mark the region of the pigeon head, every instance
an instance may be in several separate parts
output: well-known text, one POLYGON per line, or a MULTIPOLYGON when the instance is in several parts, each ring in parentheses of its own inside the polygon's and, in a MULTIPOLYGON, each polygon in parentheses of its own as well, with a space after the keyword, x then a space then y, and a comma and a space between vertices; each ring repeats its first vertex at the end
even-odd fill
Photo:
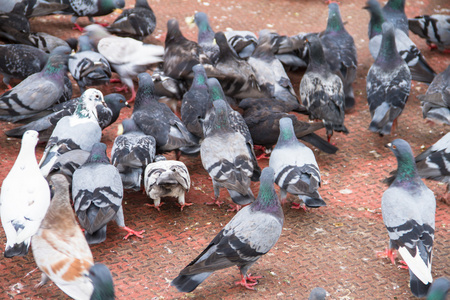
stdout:
POLYGON ((196 64, 192 69, 194 76, 193 84, 194 84, 197 86, 202 86, 206 85, 207 76, 204 67, 200 64, 196 64))
POLYGON ((95 117, 97 120, 98 118, 96 106, 100 101, 105 107, 106 105, 104 100, 103 95, 99 90, 91 88, 85 91, 80 98, 75 113, 79 118, 86 118, 95 117))
POLYGON ((133 119, 127 118, 122 121, 122 129, 120 134, 136 131, 139 131, 139 129, 137 125, 133 119))
MULTIPOLYGON (((386 63, 389 61, 401 61, 402 59, 400 55, 399 55, 397 51, 395 38, 394 27, 390 22, 384 22, 382 25, 382 32, 383 30, 382 40, 380 48, 376 61, 380 63, 382 61, 386 63)), ((390 68, 392 64, 385 64, 390 68)))
POLYGON ((178 21, 175 19, 169 19, 167 23, 167 32, 165 41, 166 47, 168 43, 182 39, 185 39, 180 30, 178 21))
POLYGON ((322 66, 327 65, 326 62, 321 42, 318 36, 316 35, 309 35, 304 39, 307 44, 309 48, 310 65, 307 67, 311 66, 313 67, 318 65, 322 66))
POLYGON ((282 145, 290 142, 291 141, 297 141, 294 130, 293 125, 293 123, 291 119, 287 117, 284 117, 280 119, 279 123, 280 133, 277 144, 278 144, 282 145))
POLYGON ((208 78, 207 83, 209 91, 211 101, 214 101, 220 99, 226 99, 222 88, 219 82, 216 78, 208 78))
POLYGON ((146 106, 156 100, 154 89, 154 84, 152 78, 150 74, 144 72, 139 74, 138 77, 139 84, 137 92, 135 101, 134 110, 139 109, 146 106))
POLYGON ((206 14, 202 12, 197 12, 194 17, 194 21, 197 26, 199 30, 198 37, 198 41, 199 43, 206 42, 212 43, 214 39, 214 32, 211 27, 209 23, 208 18, 206 14))
POLYGON ((111 300, 115 299, 114 285, 112 275, 108 267, 103 264, 94 264, 89 271, 89 278, 93 285, 94 289, 92 294, 90 300, 111 300))
POLYGON ((397 159, 398 165, 396 178, 393 184, 395 185, 396 182, 401 182, 410 180, 414 178, 419 178, 417 174, 417 170, 415 162, 413 153, 409 144, 405 140, 401 139, 396 139, 385 146, 393 152, 397 159))
POLYGON ((382 24, 383 24, 385 20, 382 12, 381 7, 377 0, 368 0, 365 7, 363 8, 368 10, 371 16, 368 34, 370 39, 373 37, 382 33, 382 24))
POLYGON ((56 75, 62 79, 63 81, 63 77, 66 72, 67 68, 68 59, 71 52, 70 47, 66 46, 59 46, 51 51, 48 61, 43 70, 44 73, 50 75, 56 75))
POLYGON ((275 190, 274 185, 274 169, 270 167, 265 167, 262 171, 260 178, 260 186, 258 196, 256 200, 251 205, 251 209, 254 211, 259 211, 274 212, 280 210, 282 215, 281 205, 275 190))
POLYGON ((227 128, 228 126, 228 108, 227 104, 224 100, 220 99, 214 101, 213 104, 215 112, 214 125, 215 129, 220 129, 227 128))
POLYGON ((136 0, 136 2, 135 7, 146 8, 150 9, 151 11, 151 8, 148 3, 147 1, 149 0, 136 0))
POLYGON ((215 32, 214 38, 220 50, 220 57, 224 57, 231 56, 237 57, 235 53, 231 50, 230 46, 227 41, 227 39, 224 33, 222 32, 217 32, 216 34, 215 32))
POLYGON ((111 124, 115 122, 118 118, 120 114, 121 109, 125 107, 131 108, 129 107, 131 107, 122 94, 114 93, 104 96, 105 104, 111 109, 112 113, 111 124))
POLYGON ((31 145, 33 149, 37 144, 39 140, 39 134, 37 131, 33 130, 28 130, 23 134, 22 141, 22 148, 25 144, 26 145, 31 148, 31 145))
POLYGON ((100 25, 96 24, 92 24, 85 27, 84 26, 84 30, 91 42, 96 48, 98 43, 102 38, 103 38, 111 36, 107 30, 103 27, 100 25))
POLYGON ((98 12, 95 14, 100 15, 105 15, 110 13, 116 9, 120 9, 124 7, 125 5, 125 0, 102 0, 98 1, 98 12))
POLYGON ((106 144, 102 143, 95 143, 92 147, 90 154, 85 164, 92 163, 102 163, 109 164, 110 162, 108 157, 107 156, 106 152, 107 148, 106 144))
POLYGON ((344 29, 340 13, 339 7, 337 3, 330 3, 328 7, 329 7, 329 11, 327 25, 326 32, 332 31, 339 31, 344 29))

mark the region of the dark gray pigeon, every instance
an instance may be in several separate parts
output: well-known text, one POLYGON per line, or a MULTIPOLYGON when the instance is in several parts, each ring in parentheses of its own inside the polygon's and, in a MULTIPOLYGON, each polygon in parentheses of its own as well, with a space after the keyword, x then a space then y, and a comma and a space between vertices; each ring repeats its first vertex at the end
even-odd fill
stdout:
MULTIPOLYGON (((320 172, 313 151, 298 140, 295 134, 292 120, 286 117, 279 120, 279 125, 280 129, 278 141, 270 156, 269 166, 273 168, 275 173, 275 181, 280 188, 280 196, 282 201, 286 200, 288 192, 298 196, 301 201, 308 207, 317 208, 317 207, 326 206, 326 204, 318 193, 318 189, 321 183, 320 172)), ((294 203, 293 208, 298 208, 302 205, 294 203)))
POLYGON ((382 9, 382 12, 386 20, 394 25, 394 29, 395 28, 402 30, 405 34, 409 36, 408 19, 405 13, 405 0, 389 0, 382 9))
POLYGON ((63 46, 55 49, 51 54, 45 67, 38 73, 32 74, 12 89, 0 96, 0 120, 11 121, 17 121, 37 112, 44 110, 52 105, 59 100, 64 92, 64 76, 67 71, 67 62, 71 48, 63 46))
POLYGON ((102 134, 98 121, 96 106, 99 100, 106 106, 103 99, 103 95, 99 90, 93 89, 89 89, 80 97, 79 102, 74 114, 63 118, 59 120, 48 141, 39 165, 41 169, 41 173, 45 176, 47 176, 56 159, 62 154, 75 149, 80 149, 90 151, 95 143, 100 142, 102 134))
POLYGON ((71 46, 66 41, 62 39, 44 32, 30 32, 27 37, 31 44, 47 53, 51 53, 54 49, 60 46, 64 46, 69 47, 71 46))
POLYGON ((78 38, 79 51, 70 57, 68 64, 69 71, 77 82, 82 93, 86 90, 86 86, 93 86, 105 84, 110 82, 111 74, 111 68, 109 63, 105 57, 99 53, 92 50, 88 36, 83 36, 83 35, 78 38))
POLYGON ((427 300, 445 300, 449 299, 447 297, 449 293, 450 287, 450 281, 447 277, 442 277, 435 280, 428 291, 427 300))
POLYGON ((325 126, 329 143, 334 131, 349 133, 344 124, 345 112, 345 99, 342 80, 336 74, 332 73, 328 64, 325 59, 323 49, 319 38, 314 35, 310 35, 307 39, 307 43, 309 47, 309 53, 310 61, 307 69, 300 83, 300 96, 303 104, 308 111, 310 119, 317 119, 322 120, 325 126))
MULTIPOLYGON (((395 28, 394 32, 396 41, 397 50, 401 56, 405 61, 410 69, 413 80, 427 83, 431 83, 436 74, 429 64, 428 64, 418 48, 416 46, 411 40, 406 33, 399 29, 395 28)), ((380 5, 377 0, 368 0, 365 9, 369 10, 371 17, 369 24, 369 49, 372 56, 375 59, 378 55, 381 46, 382 34, 382 25, 385 21, 380 5)))
POLYGON ((125 9, 116 19, 112 24, 107 27, 107 30, 111 33, 121 36, 126 36, 134 38, 139 40, 143 40, 147 36, 152 34, 156 27, 156 17, 153 11, 149 5, 147 0, 136 0, 134 8, 125 9))
POLYGON ((326 30, 320 34, 320 37, 325 57, 332 71, 341 77, 343 84, 345 99, 345 108, 346 112, 350 111, 354 108, 355 102, 352 84, 356 78, 357 58, 356 46, 352 37, 346 30, 342 22, 338 4, 336 3, 330 3, 326 30))
POLYGON ((203 50, 207 57, 211 59, 211 62, 215 65, 217 59, 219 54, 219 47, 215 41, 214 42, 215 37, 215 33, 210 26, 207 14, 203 12, 197 12, 194 16, 193 20, 198 28, 198 37, 197 41, 200 46, 203 50))
POLYGON ((257 43, 257 39, 256 35, 252 32, 248 31, 225 31, 224 33, 226 37, 228 42, 231 47, 239 57, 245 59, 251 56, 255 48, 257 43))
POLYGON ((329 297, 329 293, 324 289, 320 287, 315 287, 311 292, 308 298, 308 300, 325 300, 328 295, 329 297))
POLYGON ((436 48, 441 51, 447 52, 450 51, 450 15, 436 14, 431 16, 425 15, 416 17, 408 20, 409 29, 416 34, 422 38, 426 39, 426 43, 431 49, 436 48))
POLYGON ((158 102, 154 92, 154 85, 151 76, 147 73, 142 73, 138 75, 139 82, 139 86, 136 97, 136 102, 133 109, 132 118, 138 127, 144 134, 153 136, 156 141, 156 151, 158 154, 174 150, 180 150, 186 153, 198 153, 199 149, 197 138, 190 133, 181 121, 170 109, 166 104, 158 102))
POLYGON ((423 117, 436 122, 445 124, 450 125, 450 64, 446 69, 446 70, 436 76, 428 88, 425 95, 418 95, 417 97, 421 102, 422 107, 423 117))
POLYGON ((394 153, 398 161, 397 173, 394 181, 387 190, 383 193, 381 207, 382 214, 384 223, 388 231, 390 240, 389 247, 386 251, 387 255, 395 264, 393 250, 398 250, 409 269, 410 277, 410 287, 413 294, 417 297, 425 297, 430 286, 433 280, 431 271, 432 265, 432 254, 435 225, 435 221, 436 203, 434 194, 422 181, 418 173, 413 154, 410 145, 405 141, 401 139, 397 139, 387 145, 394 153))
MULTIPOLYGON (((213 185, 215 203, 219 205, 223 202, 218 201, 219 194, 222 187, 227 189, 234 203, 238 205, 245 205, 254 201, 254 197, 250 187, 251 178, 254 172, 253 158, 249 149, 245 136, 240 132, 233 129, 230 120, 230 111, 232 110, 224 100, 218 99, 213 102, 214 115, 211 118, 211 125, 208 131, 205 132, 205 137, 201 144, 201 157, 202 165, 211 177, 213 185)), ((236 207, 237 211, 240 208, 236 207)))
POLYGON ((380 51, 374 63, 369 70, 366 81, 367 98, 372 118, 369 128, 372 132, 376 132, 382 135, 390 134, 392 126, 402 112, 409 95, 411 86, 411 75, 408 66, 397 51, 393 25, 386 22, 382 24, 383 30, 383 38, 380 51))
POLYGON ((211 106, 211 103, 208 90, 206 73, 202 65, 198 64, 193 67, 194 77, 191 87, 183 96, 180 112, 181 114, 181 120, 188 130, 194 135, 200 138, 204 138, 203 129, 203 124, 206 114, 207 109, 211 106))
POLYGON ((14 78, 22 80, 33 74, 41 71, 47 62, 49 56, 45 52, 32 46, 19 44, 8 44, 6 45, 0 45, 0 72, 3 76, 3 81, 8 87, 10 89, 12 88, 9 82, 11 78, 14 78))
POLYGON ((241 280, 235 283, 241 285, 249 289, 254 289, 260 276, 251 276, 247 273, 249 269, 260 257, 268 252, 275 245, 281 234, 284 220, 283 212, 278 198, 274 188, 274 172, 272 168, 268 167, 262 171, 259 194, 255 202, 239 211, 231 220, 211 242, 202 253, 180 272, 180 274, 170 283, 178 289, 178 291, 186 293, 192 291, 215 271, 234 266, 239 268, 241 275, 241 280))
POLYGON ((88 244, 97 244, 103 242, 106 238, 107 223, 114 219, 118 225, 129 233, 123 238, 126 239, 131 235, 135 235, 141 238, 144 231, 137 232, 125 226, 122 204, 123 196, 123 188, 121 179, 117 168, 111 165, 106 153, 106 145, 102 143, 96 143, 93 146, 89 157, 85 163, 73 173, 72 188, 72 193, 74 204, 74 208, 79 220, 81 227, 85 229, 84 233, 88 244))
POLYGON ((153 136, 145 135, 137 126, 133 119, 123 119, 119 134, 114 142, 111 152, 111 156, 112 164, 118 169, 125 189, 133 189, 137 191, 141 189, 142 180, 143 176, 142 175, 147 165, 154 161, 156 150, 156 142, 153 136))
MULTIPOLYGON (((12 10, 14 11, 0 13, 0 39, 7 43, 16 43, 34 46, 29 39, 30 29, 30 25, 28 20, 23 12, 24 8, 24 4, 20 4, 21 8, 19 6, 18 10, 12 10)), ((6 1, 6 4, 13 2, 11 1, 6 1)), ((4 5, 2 2, 2 6, 4 5)))

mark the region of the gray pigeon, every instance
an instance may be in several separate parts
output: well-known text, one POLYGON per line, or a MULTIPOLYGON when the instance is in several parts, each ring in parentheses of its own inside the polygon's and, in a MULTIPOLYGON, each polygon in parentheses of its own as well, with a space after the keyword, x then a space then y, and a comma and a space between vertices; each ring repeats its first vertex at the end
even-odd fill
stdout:
POLYGON ((65 175, 71 179, 74 172, 81 166, 85 163, 90 155, 90 152, 83 150, 79 149, 75 149, 65 153, 58 157, 49 172, 48 178, 49 177, 56 173, 61 173, 65 175))
POLYGON ((200 46, 203 50, 207 57, 211 59, 211 62, 215 65, 217 59, 219 54, 219 47, 215 41, 215 34, 211 27, 209 23, 208 16, 203 12, 196 12, 193 20, 198 28, 198 37, 197 41, 200 46))
POLYGON ((190 133, 181 121, 170 109, 166 104, 158 102, 154 93, 154 85, 151 76, 147 73, 142 73, 138 75, 139 82, 139 86, 136 97, 136 102, 133 109, 132 118, 139 128, 144 134, 153 136, 156 141, 156 151, 158 154, 174 150, 180 150, 187 153, 198 153, 199 149, 197 138, 190 133))
POLYGON ((44 110, 52 105, 60 99, 64 91, 64 76, 67 71, 67 61, 69 57, 70 48, 66 47, 58 47, 51 53, 47 63, 43 69, 38 73, 32 74, 12 89, 0 96, 0 120, 11 121, 16 121, 25 118, 34 113, 44 110))
POLYGON ((119 171, 122 181, 123 187, 126 189, 140 190, 143 176, 142 175, 146 166, 154 161, 156 149, 156 142, 153 136, 145 135, 137 126, 133 119, 124 119, 122 122, 122 127, 118 131, 123 131, 121 135, 117 136, 112 147, 111 154, 112 163, 119 171))
POLYGON ((85 236, 88 244, 97 244, 103 242, 106 238, 107 223, 114 219, 118 225, 129 233, 123 238, 126 239, 131 235, 135 235, 141 238, 143 231, 137 232, 125 226, 122 204, 123 194, 123 188, 121 179, 117 168, 111 165, 106 153, 106 145, 102 143, 96 143, 93 146, 88 159, 82 166, 73 173, 72 186, 72 192, 74 204, 74 208, 79 220, 81 227, 85 229, 85 236))
POLYGON ((192 291, 208 277, 217 270, 235 266, 239 268, 241 275, 241 280, 235 283, 252 290, 257 283, 257 279, 262 278, 259 276, 251 276, 247 273, 249 269, 260 257, 268 252, 275 245, 281 234, 284 220, 283 212, 274 188, 274 172, 272 168, 268 167, 262 171, 259 194, 255 202, 239 211, 211 242, 203 252, 187 266, 183 269, 180 273, 170 284, 178 289, 178 291, 186 293, 192 291))
POLYGON ((449 293, 450 287, 450 281, 447 277, 442 277, 435 280, 428 291, 427 300, 445 300, 449 299, 447 297, 449 293))
MULTIPOLYGON (((301 201, 308 207, 318 208, 316 207, 326 206, 326 204, 318 193, 318 189, 321 183, 320 172, 313 151, 298 140, 295 134, 292 119, 285 117, 280 119, 280 132, 278 141, 270 156, 269 166, 273 168, 275 173, 275 181, 280 188, 280 194, 282 201, 286 199, 288 192, 298 196, 301 201)), ((292 208, 299 208, 300 204, 294 204, 292 208)))
POLYGON ((194 135, 200 138, 204 138, 203 129, 203 124, 206 114, 207 109, 211 106, 207 83, 207 79, 206 73, 202 65, 198 64, 193 67, 194 77, 191 87, 183 96, 180 112, 181 114, 181 120, 188 130, 194 135))
POLYGON ((405 34, 409 36, 408 19, 405 13, 405 0, 389 0, 382 9, 382 13, 386 20, 394 25, 394 28, 402 30, 405 34))
POLYGON ((450 51, 450 15, 435 14, 430 16, 426 15, 416 17, 408 20, 409 29, 416 34, 422 38, 426 39, 426 43, 432 48, 436 48, 441 51, 450 51))
POLYGON ((0 197, 0 214, 1 220, 6 236, 6 245, 4 256, 8 258, 15 256, 23 256, 27 254, 31 238, 37 231, 45 215, 50 203, 50 190, 47 182, 40 173, 35 156, 35 147, 39 139, 37 131, 26 131, 23 137, 21 148, 15 163, 2 183, 0 197))
POLYGON ((329 293, 324 289, 320 287, 315 287, 311 292, 308 298, 308 300, 325 300, 328 295, 329 297, 329 293))
POLYGON ((99 90, 93 89, 89 89, 80 97, 78 105, 74 114, 63 118, 59 120, 44 150, 43 155, 39 164, 43 175, 47 176, 56 159, 62 154, 71 150, 79 149, 91 151, 93 144, 100 142, 102 134, 101 129, 98 123, 96 105, 99 100, 106 106, 103 99, 103 95, 99 90))
POLYGON ((410 145, 405 141, 401 139, 397 139, 390 143, 386 146, 391 149, 396 156, 398 164, 397 173, 394 181, 387 190, 383 193, 381 207, 382 214, 384 223, 388 231, 390 240, 389 247, 385 252, 394 264, 394 258, 393 249, 398 251, 409 268, 410 278, 410 287, 413 294, 417 297, 425 297, 430 286, 433 280, 431 271, 433 242, 434 238, 436 203, 434 194, 422 181, 418 173, 413 154, 410 145))
POLYGON ((300 94, 303 105, 307 108, 310 119, 317 119, 322 120, 325 126, 329 143, 334 131, 349 133, 344 124, 345 112, 345 99, 342 80, 338 76, 331 72, 329 65, 326 61, 320 40, 316 35, 312 35, 307 38, 307 43, 309 47, 309 53, 310 61, 307 69, 300 83, 300 94))
POLYGON ((425 95, 418 95, 417 97, 421 102, 422 107, 423 117, 436 122, 450 125, 450 64, 446 69, 446 70, 436 76, 428 88, 425 95))
POLYGON ((386 22, 382 24, 383 30, 383 38, 380 51, 374 63, 369 70, 366 81, 367 98, 372 118, 369 128, 372 132, 377 132, 381 135, 391 134, 391 129, 393 124, 402 112, 409 95, 411 86, 411 75, 408 66, 397 51, 393 25, 390 23, 386 22))
POLYGON ((64 40, 55 36, 49 34, 45 32, 30 32, 27 37, 31 44, 47 53, 51 53, 52 51, 58 47, 63 46, 70 47, 70 45, 64 40))
POLYGON ((254 167, 245 136, 231 127, 229 117, 231 109, 224 100, 219 99, 213 102, 214 114, 211 119, 212 123, 210 129, 205 133, 205 137, 201 144, 201 159, 203 166, 210 176, 213 182, 215 203, 219 205, 222 203, 218 201, 219 194, 219 190, 222 186, 227 189, 234 203, 238 205, 245 205, 254 201, 254 197, 250 187, 251 178, 254 171, 254 167))
POLYGON ((109 63, 105 57, 99 53, 92 50, 88 36, 80 36, 78 40, 79 51, 70 57, 68 64, 69 71, 77 82, 82 93, 86 90, 86 86, 94 86, 109 83, 111 76, 111 68, 109 63))
POLYGON ((224 33, 226 37, 229 44, 236 54, 241 58, 246 59, 251 56, 255 48, 257 43, 257 39, 256 35, 252 32, 248 31, 225 31, 224 33))
POLYGON ((3 82, 11 89, 9 82, 11 78, 24 79, 33 74, 41 71, 47 62, 49 56, 45 52, 32 46, 19 44, 9 44, 5 45, 0 45, 0 72, 3 76, 3 82))
MULTIPOLYGON (((436 74, 426 61, 420 51, 411 40, 406 33, 399 29, 395 28, 394 33, 398 52, 405 61, 410 69, 413 80, 427 83, 431 83, 436 74)), ((381 46, 382 34, 382 25, 385 21, 380 5, 377 0, 368 0, 367 4, 364 8, 369 10, 371 17, 369 24, 369 49, 372 56, 375 59, 378 55, 381 46)))
POLYGON ((143 40, 148 35, 152 34, 156 27, 156 17, 153 11, 149 5, 147 0, 136 0, 135 6, 133 8, 125 9, 116 19, 112 24, 107 27, 107 30, 111 33, 121 36, 126 36, 134 38, 139 40, 143 40))
POLYGON ((166 197, 176 197, 182 211, 185 206, 189 206, 194 203, 185 203, 185 193, 189 191, 190 187, 190 177, 189 172, 186 166, 183 162, 172 160, 167 160, 163 155, 158 155, 155 160, 155 161, 147 165, 145 169, 144 183, 145 191, 150 198, 154 201, 153 205, 148 204, 146 205, 154 207, 159 211, 162 204, 161 198, 166 197))
POLYGON ((336 3, 329 3, 329 12, 327 26, 326 30, 320 34, 320 37, 325 57, 332 71, 341 77, 343 84, 345 99, 345 108, 346 112, 350 111, 354 108, 355 102, 352 84, 356 78, 357 58, 356 46, 352 37, 346 30, 342 22, 338 4, 336 3))

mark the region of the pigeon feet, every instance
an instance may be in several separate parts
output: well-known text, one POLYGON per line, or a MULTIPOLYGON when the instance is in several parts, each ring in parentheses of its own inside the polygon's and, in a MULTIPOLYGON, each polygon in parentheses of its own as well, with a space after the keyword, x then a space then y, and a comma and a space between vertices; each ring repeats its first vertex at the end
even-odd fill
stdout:
POLYGON ((110 83, 121 83, 121 80, 116 78, 111 78, 110 81, 110 83))
POLYGON ((214 199, 214 201, 212 202, 207 202, 204 204, 209 205, 217 205, 219 207, 225 202, 221 201, 217 200, 219 199, 214 199))
POLYGON ((181 210, 182 211, 184 210, 182 209, 186 206, 190 206, 194 204, 195 203, 185 203, 183 204, 177 204, 180 206, 181 210))
POLYGON ((263 152, 261 154, 256 156, 256 160, 269 159, 270 157, 270 153, 271 151, 265 147, 260 145, 254 145, 254 150, 258 151, 258 150, 263 152))
POLYGON ((404 260, 400 260, 399 263, 402 265, 397 266, 402 269, 406 269, 408 270, 409 268, 404 260))
POLYGON ((251 290, 255 290, 253 286, 257 285, 258 284, 257 279, 261 279, 263 277, 261 276, 251 276, 251 274, 249 274, 245 276, 241 274, 241 280, 236 282, 235 281, 235 285, 240 285, 246 287, 246 288, 251 290))
POLYGON ((79 30, 80 32, 84 32, 84 28, 79 25, 80 24, 74 23, 74 27, 71 29, 75 30, 79 30))
POLYGON ((159 212, 160 211, 160 207, 166 203, 162 202, 158 205, 145 203, 147 204, 144 204, 147 206, 156 208, 159 212))
POLYGON ((230 204, 230 206, 231 208, 226 211, 230 212, 234 212, 234 211, 238 212, 242 207, 241 205, 235 204, 230 204))
POLYGON ((95 24, 97 24, 103 27, 108 27, 109 25, 110 24, 106 23, 95 22, 95 24))
MULTIPOLYGON (((117 87, 115 88, 116 92, 127 92, 129 91, 128 86, 124 85, 121 87, 117 87)), ((110 82, 112 82, 113 79, 112 78, 110 82)), ((115 80, 117 80, 116 78, 115 80)), ((127 102, 129 102, 128 100, 127 102)))
POLYGON ((126 226, 125 226, 121 228, 125 230, 129 233, 122 239, 128 239, 128 237, 134 235, 140 238, 143 238, 142 234, 146 231, 144 230, 140 231, 136 231, 126 226))
POLYGON ((377 257, 382 258, 388 258, 390 259, 392 264, 395 265, 395 259, 397 258, 397 254, 395 250, 394 249, 386 248, 385 251, 378 251, 377 253, 377 257))
POLYGON ((310 211, 309 207, 308 209, 304 203, 297 203, 293 202, 291 208, 292 209, 298 209, 296 210, 302 209, 306 212, 309 212, 310 211))

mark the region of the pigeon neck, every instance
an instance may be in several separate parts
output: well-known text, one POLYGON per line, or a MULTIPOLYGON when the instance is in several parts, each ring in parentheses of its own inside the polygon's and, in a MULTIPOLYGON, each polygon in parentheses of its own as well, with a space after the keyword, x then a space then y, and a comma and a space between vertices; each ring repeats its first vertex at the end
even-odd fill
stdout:
POLYGON ((323 49, 319 41, 310 44, 309 54, 310 58, 310 64, 311 68, 313 68, 317 66, 327 66, 324 54, 323 49))
POLYGON ((58 230, 62 230, 62 228, 69 228, 77 225, 70 202, 69 189, 69 184, 57 184, 54 188, 54 194, 51 201, 46 215, 41 225, 44 229, 52 228, 54 223, 58 223, 58 230))
MULTIPOLYGON (((382 63, 386 64, 388 62, 393 62, 403 60, 397 52, 395 38, 393 30, 390 30, 384 34, 383 35, 381 44, 380 49, 378 55, 376 59, 376 63, 378 64, 382 63)), ((387 65, 390 69, 393 65, 387 65)))
POLYGON ((370 39, 375 36, 382 34, 382 25, 385 21, 385 20, 382 14, 381 8, 377 5, 372 5, 369 9, 371 16, 370 22, 369 25, 369 39, 370 39))
POLYGON ((292 141, 297 141, 296 137, 294 133, 293 125, 291 124, 286 124, 286 125, 282 127, 280 125, 280 133, 277 144, 283 145, 292 141))
POLYGON ((207 81, 206 74, 203 72, 200 71, 195 73, 193 83, 192 85, 195 87, 206 87, 206 79, 207 81))
POLYGON ((280 211, 280 204, 274 188, 273 183, 269 182, 261 182, 258 196, 255 202, 251 206, 252 211, 260 211, 274 213, 280 211))
POLYGON ((149 106, 150 105, 155 101, 154 96, 154 91, 153 87, 143 85, 145 86, 139 86, 136 97, 134 108, 134 110, 149 106))
POLYGON ((66 66, 66 60, 62 59, 64 58, 59 55, 57 55, 53 57, 50 57, 48 61, 43 70, 44 73, 60 79, 62 80, 64 76, 67 67, 66 66))
POLYGON ((198 37, 198 42, 201 43, 209 43, 209 44, 213 43, 214 39, 214 33, 212 29, 207 22, 201 22, 198 26, 199 30, 198 37))
POLYGON ((77 107, 74 115, 81 119, 86 118, 90 118, 92 117, 92 113, 91 112, 88 108, 86 104, 81 100, 77 107))
POLYGON ((419 178, 418 180, 420 180, 415 162, 412 153, 404 153, 404 154, 397 156, 398 168, 396 178, 393 184, 397 183, 397 184, 406 182, 410 182, 412 180, 419 178))
POLYGON ((344 29, 343 25, 339 11, 336 11, 332 9, 331 8, 329 14, 328 18, 327 27, 325 32, 335 32, 340 31, 344 29))
POLYGON ((227 111, 225 110, 217 110, 216 108, 216 111, 214 125, 215 130, 221 131, 222 130, 226 130, 224 129, 228 128, 228 120, 227 111))
POLYGON ((385 7, 390 8, 390 9, 403 12, 404 11, 405 1, 403 0, 389 0, 386 5, 385 7))
POLYGON ((218 86, 213 86, 209 91, 210 93, 210 97, 212 101, 218 100, 220 99, 225 100, 225 95, 223 93, 222 89, 218 86))
POLYGON ((87 163, 97 163, 106 164, 110 164, 110 162, 108 158, 105 154, 97 153, 91 153, 86 162, 87 163))
POLYGON ((28 166, 33 165, 38 166, 35 156, 35 148, 36 144, 32 145, 30 141, 27 141, 23 140, 22 143, 16 162, 23 162, 23 164, 28 166))

